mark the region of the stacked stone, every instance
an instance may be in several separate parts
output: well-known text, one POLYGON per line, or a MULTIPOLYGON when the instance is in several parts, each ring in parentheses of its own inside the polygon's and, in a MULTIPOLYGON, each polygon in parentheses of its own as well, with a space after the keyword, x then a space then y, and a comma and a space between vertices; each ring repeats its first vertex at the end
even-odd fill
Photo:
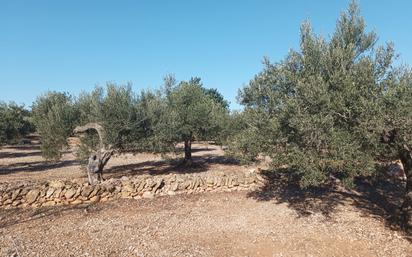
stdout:
POLYGON ((29 206, 33 207, 76 204, 102 202, 113 199, 124 198, 132 198, 136 199, 147 198, 152 198, 156 196, 183 194, 190 194, 211 191, 229 191, 254 190, 264 183, 264 179, 257 173, 250 172, 230 175, 222 174, 217 175, 181 174, 174 174, 153 176, 145 175, 130 177, 123 177, 119 179, 109 179, 100 184, 92 186, 85 183, 81 183, 73 181, 52 181, 38 185, 21 185, 10 187, 4 184, 0 186, 0 207, 5 208, 24 207, 29 206))

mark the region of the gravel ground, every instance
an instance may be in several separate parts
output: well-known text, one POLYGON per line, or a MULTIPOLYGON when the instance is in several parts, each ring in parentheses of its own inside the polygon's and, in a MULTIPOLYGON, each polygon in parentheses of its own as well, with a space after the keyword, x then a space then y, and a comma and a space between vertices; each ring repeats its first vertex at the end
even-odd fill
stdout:
POLYGON ((241 192, 207 193, 195 195, 183 195, 140 200, 127 199, 85 206, 72 206, 36 209, 0 210, 0 256, 7 256, 328 256, 384 256, 393 257, 412 256, 412 245, 401 233, 387 229, 381 221, 365 216, 353 207, 342 205, 328 218, 320 214, 315 214, 305 217, 298 217, 296 213, 285 204, 278 204, 273 201, 258 201, 241 192))
MULTIPOLYGON (((382 220, 363 211, 353 203, 332 198, 326 203, 334 205, 332 201, 337 203, 331 214, 323 215, 321 210, 313 211, 311 215, 303 216, 296 212, 300 209, 287 204, 293 202, 294 193, 283 203, 276 202, 273 198, 266 200, 248 196, 245 192, 227 192, 225 193, 207 193, 195 195, 181 195, 151 199, 133 200, 126 199, 90 205, 69 206, 0 210, 0 256, 77 256, 259 256, 384 256, 393 257, 412 256, 412 240, 407 238, 398 231, 389 229, 382 220)), ((85 174, 81 167, 75 160, 73 152, 64 153, 62 161, 57 163, 48 163, 41 157, 39 145, 33 145, 1 147, 0 152, 0 183, 35 183, 55 179, 66 179, 85 180, 85 174)), ((124 154, 112 157, 105 173, 106 178, 147 174, 155 174, 186 172, 231 173, 257 168, 237 165, 225 160, 224 153, 219 147, 205 144, 194 144, 194 158, 203 163, 198 170, 178 170, 156 154, 124 154)), ((383 191, 374 203, 391 203, 389 191, 383 191)), ((359 203, 365 208, 372 204, 368 201, 359 203)))

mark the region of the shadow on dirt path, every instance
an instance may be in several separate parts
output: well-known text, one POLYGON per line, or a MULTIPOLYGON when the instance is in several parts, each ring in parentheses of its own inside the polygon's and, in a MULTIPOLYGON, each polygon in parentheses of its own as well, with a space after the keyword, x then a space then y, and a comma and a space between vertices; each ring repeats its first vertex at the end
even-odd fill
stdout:
MULTIPOLYGON (((339 206, 349 204, 361 211, 362 215, 374 218, 383 221, 386 227, 395 230, 403 230, 403 226, 396 217, 397 210, 401 203, 405 187, 404 182, 398 181, 392 181, 383 177, 362 177, 355 180, 355 184, 353 189, 349 190, 334 182, 322 187, 310 187, 304 190, 299 186, 298 177, 286 169, 274 171, 262 171, 262 175, 266 178, 266 183, 261 189, 249 193, 248 196, 259 201, 269 201, 274 200, 278 203, 285 203, 296 212, 299 217, 305 217, 319 212, 327 218, 331 218, 332 214, 337 213, 339 206)), ((412 242, 411 237, 412 233, 407 233, 406 236, 412 242)))

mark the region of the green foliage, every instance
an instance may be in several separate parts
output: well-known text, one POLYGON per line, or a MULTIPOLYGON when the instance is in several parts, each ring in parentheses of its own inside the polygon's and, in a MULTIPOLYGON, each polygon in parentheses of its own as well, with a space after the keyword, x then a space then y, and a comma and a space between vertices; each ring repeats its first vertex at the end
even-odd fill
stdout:
POLYGON ((85 124, 91 122, 96 122, 103 126, 107 134, 105 143, 114 145, 119 143, 121 134, 124 131, 130 128, 135 118, 135 97, 130 84, 121 86, 111 83, 107 84, 105 91, 102 87, 97 87, 90 93, 82 93, 76 102, 76 105, 80 114, 80 124, 85 124))
MULTIPOLYGON (((101 87, 97 87, 90 93, 82 92, 76 102, 76 107, 79 112, 79 125, 83 125, 91 122, 100 124, 105 129, 106 133, 105 144, 113 146, 121 150, 128 148, 132 139, 129 135, 136 121, 136 98, 131 88, 131 84, 123 85, 117 85, 112 83, 108 83, 105 89, 101 87)), ((91 152, 97 150, 98 144, 97 135, 93 132, 89 132, 81 136, 81 145, 78 152, 78 158, 83 161, 89 156, 91 152)))
POLYGON ((198 78, 194 78, 187 82, 184 81, 174 88, 167 97, 167 107, 168 117, 166 121, 166 124, 170 125, 169 132, 169 138, 173 139, 178 142, 195 139, 205 140, 213 137, 217 135, 220 129, 220 125, 224 117, 225 111, 220 102, 216 102, 215 99, 206 94, 204 89, 198 78))
POLYGON ((392 80, 385 84, 385 94, 380 102, 382 109, 380 114, 383 117, 382 122, 383 130, 392 132, 393 139, 391 140, 389 145, 386 144, 382 154, 388 157, 396 156, 402 149, 407 148, 412 149, 412 70, 402 67, 397 69, 391 74, 392 80))
MULTIPOLYGON (((346 12, 342 14, 336 25, 336 30, 329 41, 314 34, 308 22, 301 26, 301 37, 300 52, 291 51, 283 61, 273 64, 265 59, 265 67, 239 94, 240 101, 245 107, 244 119, 247 126, 234 140, 240 152, 269 155, 272 159, 274 167, 287 166, 300 175, 302 187, 316 185, 326 182, 331 174, 341 177, 348 184, 358 175, 370 174, 374 169, 376 156, 381 146, 379 140, 384 124, 382 117, 386 110, 382 108, 383 104, 385 98, 394 99, 392 89, 388 90, 389 85, 400 84, 394 80, 395 73, 391 66, 394 54, 392 45, 376 48, 375 44, 377 37, 375 33, 365 31, 365 25, 356 3, 352 3, 346 12)), ((410 88, 411 83, 406 88, 410 88)))
MULTIPOLYGON (((96 122, 102 125, 107 133, 107 143, 112 145, 121 150, 134 151, 142 151, 165 152, 175 150, 175 144, 184 141, 197 139, 202 140, 217 140, 225 122, 228 111, 226 107, 227 103, 218 91, 205 89, 197 77, 187 82, 182 82, 176 86, 176 81, 173 76, 166 76, 163 91, 141 91, 139 95, 134 94, 130 85, 120 86, 113 84, 108 84, 106 90, 100 87, 95 88, 91 93, 82 93, 76 101, 76 108, 79 113, 79 124, 85 124, 91 122, 96 122)), ((92 134, 86 134, 82 141, 82 145, 79 151, 79 158, 84 159, 92 151, 96 149, 96 140, 92 134)))
POLYGON ((203 86, 203 89, 204 93, 215 101, 215 102, 220 104, 225 110, 229 110, 229 103, 228 101, 224 99, 223 95, 215 88, 204 88, 203 86))
POLYGON ((173 150, 170 143, 172 140, 166 137, 169 135, 167 126, 163 121, 168 121, 167 104, 165 99, 160 92, 142 91, 137 99, 136 106, 136 121, 133 126, 131 134, 131 140, 133 143, 134 149, 141 151, 145 151, 162 152, 166 150, 173 150))
POLYGON ((65 93, 49 92, 37 98, 32 108, 33 118, 37 131, 41 138, 41 148, 43 157, 49 160, 58 160, 61 156, 61 151, 63 147, 67 145, 66 139, 72 132, 78 116, 71 96, 65 93))
POLYGON ((30 121, 30 112, 23 107, 25 106, 20 106, 12 102, 8 104, 0 101, 0 145, 5 144, 14 144, 18 143, 21 138, 27 135, 31 132, 35 129, 30 121))
POLYGON ((78 161, 83 164, 87 164, 88 159, 93 151, 97 150, 99 146, 99 138, 96 132, 92 131, 93 132, 88 132, 84 135, 80 137, 80 143, 79 147, 76 152, 76 157, 78 161))

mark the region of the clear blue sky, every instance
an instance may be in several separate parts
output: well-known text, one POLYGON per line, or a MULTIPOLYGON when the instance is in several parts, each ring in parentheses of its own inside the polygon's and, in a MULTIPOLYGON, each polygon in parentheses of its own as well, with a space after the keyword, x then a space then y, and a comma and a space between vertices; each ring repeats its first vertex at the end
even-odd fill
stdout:
MULTIPOLYGON (((231 103, 231 108, 239 108, 235 101, 238 89, 247 83, 262 67, 262 56, 267 56, 274 62, 285 56, 290 48, 297 48, 299 43, 299 25, 306 19, 310 20, 316 32, 326 36, 331 35, 340 12, 348 6, 349 0, 300 1, 296 0, 280 1, 249 0, 217 1, 158 1, 154 0, 140 1, 89 1, 85 0, 47 1, 36 0, 30 1, 9 0, 0 2, 0 100, 7 101, 13 100, 30 106, 36 96, 48 90, 66 91, 76 95, 83 90, 91 90, 96 84, 103 85, 108 81, 122 84, 131 81, 135 90, 160 87, 164 74, 175 73, 177 80, 186 80, 193 76, 200 76, 206 86, 218 88, 231 103)), ((401 54, 400 62, 412 64, 412 1, 407 0, 399 1, 359 0, 361 9, 369 29, 377 30, 381 42, 394 41, 397 52, 401 54)))

